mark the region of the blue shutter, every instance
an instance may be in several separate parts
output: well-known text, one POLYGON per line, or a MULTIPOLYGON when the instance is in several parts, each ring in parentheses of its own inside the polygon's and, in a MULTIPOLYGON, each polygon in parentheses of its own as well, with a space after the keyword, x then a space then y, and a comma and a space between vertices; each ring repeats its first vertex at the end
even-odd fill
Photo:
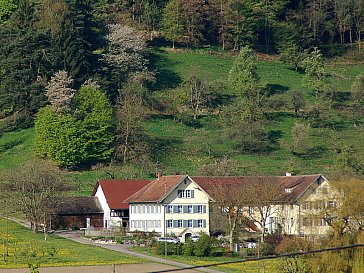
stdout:
POLYGON ((188 220, 183 220, 183 226, 184 228, 188 227, 188 220))
POLYGON ((179 227, 178 226, 178 220, 173 220, 173 228, 179 227))
POLYGON ((198 213, 198 206, 193 206, 193 213, 198 213))
POLYGON ((206 220, 203 220, 203 227, 206 228, 206 220))
POLYGON ((198 220, 193 220, 193 225, 194 229, 196 227, 198 227, 198 220))
POLYGON ((206 213, 206 206, 203 206, 203 213, 206 213))
POLYGON ((183 206, 183 213, 188 213, 188 206, 183 206))
POLYGON ((191 190, 191 198, 194 198, 194 190, 191 190))

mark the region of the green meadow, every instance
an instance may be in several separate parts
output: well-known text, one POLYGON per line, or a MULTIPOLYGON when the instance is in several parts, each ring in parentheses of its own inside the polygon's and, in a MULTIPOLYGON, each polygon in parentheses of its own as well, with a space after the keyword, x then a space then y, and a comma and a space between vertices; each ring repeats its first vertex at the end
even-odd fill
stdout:
POLYGON ((42 233, 35 233, 13 222, 8 221, 8 227, 5 220, 0 218, 0 232, 1 236, 0 259, 0 268, 24 268, 31 264, 35 265, 39 264, 40 267, 63 266, 72 266, 108 264, 125 264, 147 262, 144 260, 95 246, 81 244, 60 237, 55 235, 49 234, 46 241, 42 233), (5 255, 6 251, 6 238, 8 238, 8 256, 5 255), (6 231, 8 228, 8 237, 6 231))

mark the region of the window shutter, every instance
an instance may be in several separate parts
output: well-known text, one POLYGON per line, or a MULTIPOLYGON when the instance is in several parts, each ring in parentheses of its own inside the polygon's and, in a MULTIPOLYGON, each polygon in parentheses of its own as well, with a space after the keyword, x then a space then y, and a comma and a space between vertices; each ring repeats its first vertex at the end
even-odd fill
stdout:
POLYGON ((173 206, 173 213, 178 213, 178 206, 173 206))
POLYGON ((194 198, 194 190, 191 190, 191 198, 194 198))
POLYGON ((206 213, 206 206, 203 206, 203 213, 206 213))
POLYGON ((183 226, 184 228, 188 227, 188 220, 183 220, 183 226))
POLYGON ((173 226, 174 228, 178 227, 178 220, 173 220, 173 226))
POLYGON ((206 228, 206 220, 203 220, 203 227, 206 228))
POLYGON ((198 213, 198 206, 193 206, 193 213, 198 213))
POLYGON ((198 227, 198 220, 193 220, 193 227, 198 227))
POLYGON ((183 206, 183 213, 188 213, 188 206, 183 206))

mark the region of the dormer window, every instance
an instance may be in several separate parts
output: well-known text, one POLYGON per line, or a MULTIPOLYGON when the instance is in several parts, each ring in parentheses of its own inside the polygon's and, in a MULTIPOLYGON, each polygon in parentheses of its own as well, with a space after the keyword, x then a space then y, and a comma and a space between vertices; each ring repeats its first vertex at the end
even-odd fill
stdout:
POLYGON ((292 192, 292 188, 285 188, 285 192, 287 193, 291 193, 292 192))

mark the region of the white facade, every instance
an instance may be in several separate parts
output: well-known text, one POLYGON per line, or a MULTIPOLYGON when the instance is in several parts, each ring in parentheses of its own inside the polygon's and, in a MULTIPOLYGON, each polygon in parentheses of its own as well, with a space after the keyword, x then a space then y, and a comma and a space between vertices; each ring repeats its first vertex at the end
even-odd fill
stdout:
POLYGON ((172 190, 160 203, 134 203, 129 205, 130 215, 130 231, 143 231, 150 232, 154 231, 159 233, 163 236, 173 234, 177 236, 183 232, 187 227, 193 232, 197 233, 201 232, 209 234, 209 197, 197 184, 187 177, 172 190))
POLYGON ((110 208, 104 193, 101 186, 99 185, 94 196, 98 198, 104 213, 103 220, 103 227, 106 228, 118 228, 123 227, 123 220, 124 214, 123 216, 123 211, 119 212, 118 211, 118 216, 116 216, 114 211, 110 208))

